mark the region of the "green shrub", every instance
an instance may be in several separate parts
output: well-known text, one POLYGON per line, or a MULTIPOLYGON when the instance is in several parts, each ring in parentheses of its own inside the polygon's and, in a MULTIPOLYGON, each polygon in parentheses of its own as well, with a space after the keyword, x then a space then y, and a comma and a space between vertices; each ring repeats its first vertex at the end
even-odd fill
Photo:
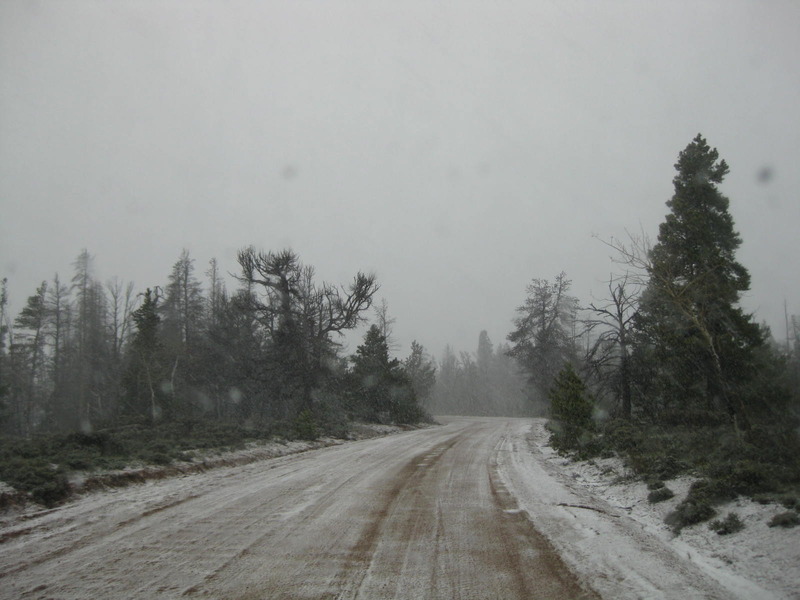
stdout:
POLYGON ((705 521, 715 516, 716 512, 710 504, 704 501, 685 500, 677 506, 676 510, 667 515, 665 522, 672 528, 674 532, 678 533, 685 527, 705 521))
POLYGON ((652 491, 664 488, 665 484, 663 480, 651 478, 647 480, 647 488, 652 491))
POLYGON ((571 364, 567 364, 557 375, 549 395, 552 419, 550 443, 556 449, 562 452, 585 449, 592 437, 593 424, 592 420, 593 402, 587 392, 586 386, 574 370, 571 364))
POLYGON ((15 457, 4 461, 0 465, 0 479, 20 491, 27 492, 34 501, 49 507, 53 506, 68 496, 71 490, 65 475, 58 466, 49 464, 44 460, 36 458, 15 457))
POLYGON ((738 494, 725 481, 714 479, 703 479, 693 482, 687 495, 687 500, 707 503, 712 505, 722 503, 736 498, 738 494))
POLYGON ((644 433, 641 425, 636 425, 628 420, 612 420, 605 425, 603 433, 607 445, 619 451, 626 452, 630 452, 634 451, 642 445, 644 441, 644 433))
POLYGON ((68 497, 71 492, 71 487, 63 474, 58 474, 51 479, 33 488, 30 492, 31 498, 35 501, 48 507, 52 507, 68 497))
POLYGON ((297 417, 294 422, 293 428, 295 437, 305 440, 315 440, 319 438, 319 433, 314 415, 310 410, 306 409, 301 412, 297 417))
POLYGON ((673 491, 666 487, 662 487, 652 491, 648 495, 648 502, 653 503, 658 503, 673 498, 675 494, 673 491))
POLYGON ((800 515, 794 511, 788 511, 775 515, 768 524, 769 527, 776 527, 791 528, 800 525, 800 515))
POLYGON ((724 520, 714 520, 709 524, 709 528, 720 535, 728 535, 742 530, 745 526, 736 513, 730 512, 724 520))
POLYGON ((664 480, 672 479, 681 473, 687 470, 688 466, 686 462, 679 457, 674 449, 665 448, 659 451, 644 453, 636 453, 629 456, 628 463, 636 472, 648 476, 664 480))
POLYGON ((718 481, 720 486, 726 486, 733 494, 740 495, 752 496, 758 493, 771 492, 776 490, 776 485, 772 473, 772 466, 749 460, 740 460, 733 462, 727 462, 710 465, 707 472, 710 477, 718 481))

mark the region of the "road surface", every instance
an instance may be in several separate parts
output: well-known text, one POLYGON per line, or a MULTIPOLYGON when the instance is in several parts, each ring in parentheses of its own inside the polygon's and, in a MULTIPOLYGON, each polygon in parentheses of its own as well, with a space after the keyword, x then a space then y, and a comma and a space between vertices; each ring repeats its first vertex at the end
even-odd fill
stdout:
MULTIPOLYGON (((0 598, 129 598, 331 599, 335 598, 560 599, 646 597, 638 594, 671 585, 670 581, 649 582, 623 574, 630 565, 599 565, 601 577, 592 576, 592 565, 575 574, 582 555, 557 550, 551 541, 559 519, 587 512, 596 520, 600 511, 545 496, 563 492, 552 480, 542 487, 545 497, 537 494, 537 478, 549 478, 545 472, 530 475, 532 454, 525 445, 530 419, 451 419, 446 425, 326 448, 301 454, 89 495, 70 504, 7 526, 0 549, 0 598), (548 519, 537 526, 537 504, 548 519), (539 532, 550 528, 549 539, 539 532)), ((698 595, 682 591, 674 597, 725 597, 680 565, 665 565, 659 548, 652 549, 656 566, 644 569, 672 569, 676 583, 698 579, 698 595)), ((569 522, 567 534, 586 531, 569 522)), ((654 597, 672 597, 661 588, 654 597)))

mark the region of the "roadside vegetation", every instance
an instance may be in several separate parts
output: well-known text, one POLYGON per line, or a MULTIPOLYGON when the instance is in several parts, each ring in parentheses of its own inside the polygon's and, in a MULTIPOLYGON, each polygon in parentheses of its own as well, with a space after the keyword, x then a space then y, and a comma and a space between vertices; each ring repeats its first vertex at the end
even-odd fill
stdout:
MULTIPOLYGON (((669 209, 654 245, 641 238, 608 242, 623 272, 610 278, 607 298, 582 307, 569 293, 569 282, 562 272, 553 283, 534 279, 525 304, 518 309, 517 329, 508 336, 537 396, 548 398, 552 447, 577 459, 618 455, 649 487, 648 501, 661 502, 674 496, 667 482, 685 473, 697 479, 666 521, 674 531, 718 517, 719 506, 740 496, 789 508, 773 525, 792 526, 797 523, 800 501, 800 321, 787 315, 785 344, 774 341, 771 332, 739 307, 740 295, 749 289, 749 272, 734 258, 741 241, 728 210, 729 200, 717 190, 729 168, 699 134, 679 155, 669 209)), ((718 533, 733 533, 741 528, 735 515, 711 522, 718 533)))
POLYGON ((251 429, 236 425, 203 421, 150 424, 145 422, 84 433, 80 432, 40 434, 26 438, 5 435, 0 441, 0 480, 45 506, 52 506, 70 496, 74 490, 69 480, 73 473, 80 472, 85 476, 132 467, 152 465, 163 466, 179 461, 194 461, 194 451, 200 450, 220 452, 241 449, 249 442, 272 440, 309 439, 308 432, 302 424, 271 428, 251 429))
POLYGON ((422 346, 414 342, 406 359, 390 357, 391 323, 385 301, 376 308, 372 305, 378 286, 375 276, 358 272, 348 286, 317 282, 313 268, 303 264, 293 251, 261 252, 249 247, 239 251, 239 289, 229 294, 212 259, 205 288, 197 278, 193 260, 185 250, 172 268, 165 287, 154 286, 138 294, 115 278, 103 285, 92 276, 92 258, 86 250, 78 256, 69 286, 57 277, 41 285, 12 322, 6 311, 8 297, 4 280, 0 300, 0 481, 49 507, 69 496, 71 474, 141 465, 161 465, 190 460, 192 450, 241 448, 248 440, 314 440, 321 436, 346 438, 353 422, 408 424, 431 420, 423 406, 433 387, 435 367, 422 346), (369 320, 370 308, 374 311, 373 323, 353 356, 343 356, 338 340, 342 334, 369 320))

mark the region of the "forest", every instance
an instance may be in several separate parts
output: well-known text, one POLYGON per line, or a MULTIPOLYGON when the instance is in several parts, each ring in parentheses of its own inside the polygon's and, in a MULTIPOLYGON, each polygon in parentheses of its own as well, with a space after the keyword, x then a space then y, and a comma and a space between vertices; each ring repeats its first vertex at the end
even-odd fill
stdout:
POLYGON ((689 470, 702 476, 672 520, 676 529, 714 516, 714 505, 742 493, 800 508, 800 319, 787 314, 785 336, 781 341, 740 306, 741 295, 749 289, 749 272, 735 257, 741 243, 727 199, 717 188, 729 171, 726 163, 700 134, 677 157, 674 192, 654 243, 643 235, 597 242, 611 251, 616 273, 608 279, 607 296, 586 301, 573 296, 567 272, 529 282, 507 338, 495 347, 485 330, 478 333, 476 352, 457 352, 448 346, 438 361, 415 341, 404 358, 393 357, 392 324, 386 302, 376 303, 377 277, 359 271, 348 284, 319 282, 314 269, 291 250, 263 251, 247 246, 238 251, 237 289, 229 291, 213 258, 201 276, 187 249, 167 273, 165 285, 138 290, 118 278, 102 283, 93 276, 92 255, 85 249, 77 256, 71 278, 42 282, 17 315, 7 314, 8 292, 4 279, 0 307, 0 423, 3 437, 0 479, 53 503, 69 492, 64 474, 71 470, 127 464, 131 460, 169 463, 192 445, 226 446, 252 438, 343 436, 353 421, 408 424, 431 420, 430 414, 549 416, 553 446, 579 459, 618 453, 652 486, 652 502, 670 495, 664 481, 689 470), (372 322, 353 356, 342 354, 341 335, 367 322, 372 322))
MULTIPOLYGON (((337 285, 316 281, 314 267, 304 264, 293 251, 263 252, 248 246, 239 252, 238 290, 228 293, 215 260, 211 260, 202 285, 189 252, 184 250, 168 274, 166 286, 147 288, 142 294, 117 279, 102 284, 92 276, 92 256, 84 249, 75 260, 73 278, 42 283, 13 320, 3 313, 0 363, 3 443, 0 452, 0 479, 48 504, 69 493, 66 473, 75 470, 118 467, 134 462, 165 464, 184 457, 188 448, 236 446, 251 438, 315 439, 322 435, 345 437, 351 421, 406 424, 431 420, 422 407, 432 388, 434 367, 423 347, 415 342, 406 360, 389 357, 390 326, 386 303, 372 307, 379 284, 374 276, 358 272, 349 284, 337 285), (376 319, 351 357, 341 356, 339 335, 363 323, 373 307, 376 319)), ((2 308, 7 307, 7 291, 4 282, 2 308)))

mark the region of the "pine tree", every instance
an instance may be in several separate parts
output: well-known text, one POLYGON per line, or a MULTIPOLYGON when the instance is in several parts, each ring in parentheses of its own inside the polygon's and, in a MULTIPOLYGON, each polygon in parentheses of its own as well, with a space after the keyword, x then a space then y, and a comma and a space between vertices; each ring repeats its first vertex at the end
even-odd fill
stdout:
POLYGON ((577 310, 577 299, 568 294, 571 282, 563 271, 551 283, 543 279, 534 279, 527 288, 528 295, 523 305, 517 309, 518 316, 514 320, 515 330, 507 336, 512 345, 510 353, 518 362, 521 368, 528 373, 530 382, 536 395, 535 401, 546 397, 555 377, 567 362, 575 360, 574 329, 577 310))
POLYGON ((577 447, 583 434, 591 429, 592 425, 593 402, 588 394, 584 383, 574 370, 571 364, 567 364, 556 377, 549 395, 551 403, 551 416, 556 422, 552 425, 554 432, 551 442, 557 449, 571 449, 577 447))
POLYGON ((184 249, 173 267, 168 279, 164 300, 160 307, 162 341, 171 366, 168 388, 172 396, 172 405, 174 410, 183 412, 183 416, 192 416, 204 408, 197 405, 197 399, 203 397, 196 391, 201 379, 199 350, 203 339, 202 333, 205 328, 205 316, 206 302, 202 294, 202 287, 194 274, 194 261, 190 256, 188 250, 184 249))
POLYGON ((399 360, 389 357, 388 343, 377 325, 372 325, 365 335, 364 343, 358 347, 356 353, 352 358, 353 365, 352 378, 354 385, 354 394, 356 398, 356 410, 360 409, 363 417, 380 421, 388 418, 396 422, 406 423, 420 420, 424 416, 418 406, 411 380, 399 360))
POLYGON ((128 368, 125 379, 126 399, 126 412, 139 416, 145 416, 153 420, 161 419, 166 407, 166 398, 163 389, 167 371, 164 365, 163 346, 159 337, 160 318, 157 309, 158 300, 149 287, 145 292, 141 305, 133 313, 132 317, 136 328, 129 350, 130 354, 128 368))
POLYGON ((9 328, 7 322, 6 311, 8 299, 7 292, 7 278, 3 278, 0 282, 0 425, 4 425, 10 416, 10 409, 8 405, 8 397, 9 388, 8 381, 9 377, 8 370, 8 358, 6 352, 6 337, 9 332, 9 328))
POLYGON ((411 348, 411 353, 404 362, 404 367, 411 382, 412 387, 419 402, 423 405, 427 405, 436 382, 436 369, 435 365, 428 355, 423 346, 415 341, 412 341, 411 348))
POLYGON ((41 385, 43 377, 45 334, 47 317, 46 302, 47 286, 46 282, 42 282, 35 295, 29 297, 27 303, 15 320, 15 327, 24 331, 17 337, 20 350, 24 353, 26 370, 25 377, 26 382, 20 422, 20 431, 26 434, 30 434, 43 416, 44 410, 43 394, 38 389, 41 385))
POLYGON ((749 289, 749 272, 734 258, 741 241, 728 210, 730 202, 717 188, 729 170, 725 161, 719 159, 717 150, 711 148, 699 134, 679 155, 675 168, 678 172, 673 181, 675 193, 667 203, 670 210, 659 230, 658 241, 650 251, 649 284, 642 297, 638 326, 654 349, 660 368, 664 404, 677 404, 681 411, 697 409, 714 413, 723 410, 742 423, 746 418, 741 397, 737 397, 736 385, 751 376, 752 350, 763 343, 759 327, 737 306, 741 293, 749 289))

